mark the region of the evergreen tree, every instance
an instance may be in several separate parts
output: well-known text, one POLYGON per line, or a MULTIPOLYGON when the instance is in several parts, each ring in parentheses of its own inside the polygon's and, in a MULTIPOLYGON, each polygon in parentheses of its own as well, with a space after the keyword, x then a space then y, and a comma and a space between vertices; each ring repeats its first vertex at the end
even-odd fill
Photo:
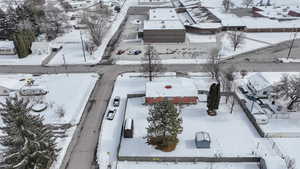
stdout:
POLYGON ((207 96, 207 102, 208 114, 211 115, 216 115, 216 111, 214 110, 217 110, 219 106, 220 100, 220 84, 213 83, 210 87, 210 89, 207 96))
POLYGON ((214 93, 216 92, 214 92, 216 84, 214 82, 210 87, 207 97, 207 107, 209 111, 215 110, 214 109, 214 93))
POLYGON ((183 129, 181 125, 182 121, 182 118, 180 117, 180 113, 176 108, 174 104, 168 101, 164 101, 162 102, 156 103, 151 107, 149 111, 149 115, 147 118, 147 120, 149 124, 147 128, 147 136, 146 136, 148 144, 156 145, 156 148, 160 149, 164 151, 171 151, 175 149, 176 145, 178 142, 177 135, 181 133, 183 129))
POLYGON ((1 129, 5 134, 0 137, 0 143, 6 148, 4 154, 4 163, 7 169, 45 169, 49 168, 52 162, 56 160, 58 150, 56 147, 55 139, 51 129, 47 126, 43 124, 43 118, 39 115, 34 115, 30 113, 31 107, 28 101, 15 97, 13 98, 7 98, 5 102, 0 104, 0 111, 3 122, 5 126, 1 129))
POLYGON ((215 99, 214 109, 218 110, 217 109, 219 108, 220 98, 221 100, 220 89, 220 84, 219 82, 216 86, 216 90, 215 88, 216 92, 215 90, 216 94, 215 99))
POLYGON ((18 32, 14 34, 13 39, 14 37, 14 42, 19 58, 23 58, 31 54, 31 47, 33 40, 34 42, 35 37, 34 33, 32 31, 28 30, 25 30, 18 32))

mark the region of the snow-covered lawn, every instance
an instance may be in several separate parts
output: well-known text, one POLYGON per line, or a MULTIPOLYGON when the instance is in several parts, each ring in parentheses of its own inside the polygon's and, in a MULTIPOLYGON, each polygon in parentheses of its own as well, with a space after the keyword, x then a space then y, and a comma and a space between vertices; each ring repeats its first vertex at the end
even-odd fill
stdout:
MULTIPOLYGON (((269 44, 265 43, 261 43, 261 42, 250 39, 244 38, 242 42, 236 50, 235 52, 230 37, 229 33, 223 33, 222 38, 219 39, 221 40, 220 53, 221 57, 224 58, 235 55, 250 51, 265 47, 269 46, 269 44)), ((247 36, 245 33, 245 37, 247 36)))
MULTIPOLYGON (((289 33, 276 33, 271 32, 267 33, 246 33, 246 36, 249 38, 265 42, 269 43, 274 44, 289 40, 292 40, 294 36, 294 34, 293 32, 289 33)), ((298 34, 297 33, 297 38, 300 38, 300 35, 298 34)))
POLYGON ((128 99, 128 101, 125 118, 133 118, 135 127, 134 134, 134 138, 130 139, 122 138, 120 153, 119 151, 119 156, 164 156, 187 157, 213 157, 217 155, 228 157, 245 156, 247 157, 252 156, 251 152, 255 150, 255 147, 258 141, 257 139, 259 136, 239 106, 235 106, 232 114, 230 113, 231 103, 225 104, 225 98, 223 97, 218 111, 218 115, 214 117, 207 115, 206 99, 206 95, 200 95, 199 98, 200 102, 195 105, 186 106, 182 109, 183 127, 183 133, 178 136, 179 142, 175 150, 171 152, 164 152, 157 150, 152 146, 147 144, 144 138, 146 135, 146 128, 148 124, 146 119, 148 115, 148 106, 143 105, 144 101, 144 97, 128 99), (205 131, 209 133, 211 138, 211 149, 197 149, 194 142, 195 132, 205 131), (233 146, 231 145, 243 145, 241 146, 233 146))
POLYGON ((65 34, 61 37, 57 38, 55 41, 63 46, 63 48, 53 57, 49 63, 49 65, 57 65, 68 64, 91 63, 95 62, 95 58, 90 55, 90 53, 85 50, 83 54, 83 48, 80 35, 80 32, 83 40, 84 41, 88 41, 86 31, 84 30, 73 30, 70 32, 65 34), (86 60, 85 61, 84 57, 84 53, 86 58, 86 60))
MULTIPOLYGON (((0 86, 2 82, 10 82, 12 88, 16 86, 23 86, 25 82, 24 80, 20 81, 22 79, 32 78, 35 85, 42 86, 50 92, 43 98, 44 102, 48 104, 48 108, 44 111, 40 113, 45 119, 44 123, 49 124, 57 125, 64 124, 71 124, 71 128, 66 129, 66 137, 60 138, 57 139, 58 147, 63 149, 59 153, 57 161, 53 164, 52 169, 56 169, 59 168, 75 130, 79 122, 90 95, 99 77, 98 75, 93 73, 87 74, 57 74, 49 75, 33 76, 28 74, 6 75, 0 75, 0 86), (65 113, 62 115, 58 113, 58 109, 63 109, 65 113)), ((3 102, 6 96, 1 96, 0 101, 3 102)), ((4 125, 0 119, 0 126, 4 125)))
POLYGON ((118 169, 152 169, 156 168, 171 169, 207 169, 211 168, 216 169, 259 169, 258 164, 256 163, 207 163, 203 162, 191 163, 172 163, 152 162, 118 162, 118 169))
POLYGON ((41 65, 42 61, 44 60, 47 55, 36 55, 32 54, 24 58, 19 59, 17 55, 1 55, 0 58, 0 65, 41 65))
POLYGON ((274 142, 276 143, 278 147, 280 152, 284 154, 283 155, 289 156, 291 158, 295 159, 296 163, 296 165, 299 169, 300 159, 300 153, 299 149, 297 149, 300 145, 300 138, 273 138, 274 142))
MULTIPOLYGON (((100 135, 99 139, 99 143, 97 153, 97 158, 100 168, 105 167, 110 163, 114 165, 117 160, 117 148, 120 140, 119 140, 121 133, 121 129, 123 121, 125 108, 126 104, 125 103, 127 96, 127 94, 136 94, 145 93, 145 85, 148 80, 147 78, 140 77, 141 73, 128 73, 126 74, 121 74, 117 79, 115 83, 114 90, 111 97, 107 110, 113 109, 112 101, 115 96, 120 96, 121 100, 120 105, 114 118, 112 121, 105 119, 103 121, 100 135)), ((194 79, 197 90, 207 90, 212 82, 214 82, 208 75, 207 73, 190 73, 191 78, 194 79)), ((163 77, 155 78, 154 81, 161 81, 171 79, 176 79, 175 73, 166 73, 167 77, 163 77)), ((176 78, 183 80, 186 78, 181 77, 176 78)))

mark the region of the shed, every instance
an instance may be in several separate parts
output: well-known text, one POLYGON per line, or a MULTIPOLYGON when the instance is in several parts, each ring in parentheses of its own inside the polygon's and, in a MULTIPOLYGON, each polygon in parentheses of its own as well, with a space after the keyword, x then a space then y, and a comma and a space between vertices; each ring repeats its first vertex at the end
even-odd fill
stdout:
POLYGON ((195 85, 192 80, 188 79, 183 79, 181 80, 172 80, 164 81, 152 82, 148 82, 146 85, 146 103, 151 104, 163 101, 168 100, 175 104, 193 104, 197 103, 198 97, 198 93, 196 88, 195 85))
POLYGON ((195 135, 195 140, 196 148, 210 148, 211 139, 209 133, 202 131, 201 132, 197 132, 195 135))
POLYGON ((13 41, 0 41, 0 55, 15 55, 16 53, 15 47, 13 41))
POLYGON ((129 118, 125 120, 124 129, 124 138, 133 138, 134 127, 134 123, 133 119, 129 118))

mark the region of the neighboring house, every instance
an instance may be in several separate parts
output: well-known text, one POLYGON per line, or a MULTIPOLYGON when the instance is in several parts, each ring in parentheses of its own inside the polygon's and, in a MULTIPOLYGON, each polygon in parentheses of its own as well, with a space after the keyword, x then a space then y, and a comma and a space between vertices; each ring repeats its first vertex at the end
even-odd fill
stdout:
POLYGON ((196 88, 194 84, 191 80, 185 79, 187 80, 162 81, 164 82, 148 82, 146 85, 146 96, 145 100, 147 104, 151 104, 160 102, 166 100, 168 100, 175 104, 193 104, 197 103, 198 99, 198 93, 196 88))
POLYGON ((40 55, 49 54, 50 52, 50 47, 48 42, 33 42, 31 48, 32 54, 36 55, 40 55))
POLYGON ((268 97, 272 91, 273 89, 272 84, 260 73, 256 73, 247 78, 248 80, 247 85, 248 87, 252 92, 253 93, 259 97, 268 97))
POLYGON ((13 41, 0 41, 0 55, 15 55, 16 53, 16 51, 13 41))

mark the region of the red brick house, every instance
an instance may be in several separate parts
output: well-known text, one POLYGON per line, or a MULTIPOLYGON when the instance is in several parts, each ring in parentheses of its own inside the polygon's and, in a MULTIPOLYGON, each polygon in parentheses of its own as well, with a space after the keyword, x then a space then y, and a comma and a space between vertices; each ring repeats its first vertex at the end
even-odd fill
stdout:
POLYGON ((198 93, 196 88, 192 80, 187 79, 185 80, 179 80, 160 82, 148 82, 146 85, 146 96, 145 101, 147 104, 151 104, 163 101, 164 100, 168 100, 175 104, 196 104, 198 100, 198 93))

